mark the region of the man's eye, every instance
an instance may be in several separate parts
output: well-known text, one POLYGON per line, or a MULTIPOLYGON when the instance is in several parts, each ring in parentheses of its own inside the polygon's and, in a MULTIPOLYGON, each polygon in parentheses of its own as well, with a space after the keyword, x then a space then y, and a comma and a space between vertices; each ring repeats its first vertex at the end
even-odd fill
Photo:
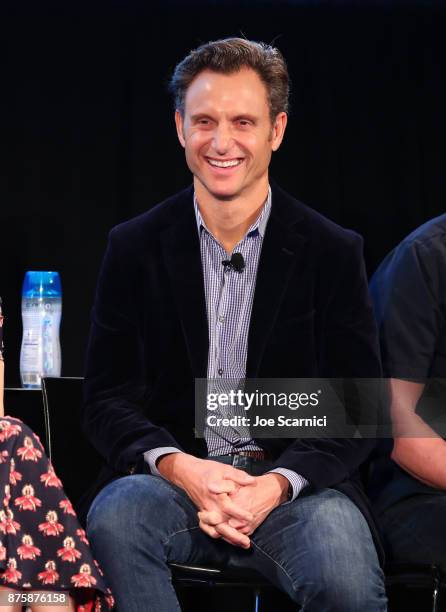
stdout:
POLYGON ((239 125, 243 127, 245 127, 251 124, 251 122, 249 120, 245 119, 240 119, 239 121, 239 125))

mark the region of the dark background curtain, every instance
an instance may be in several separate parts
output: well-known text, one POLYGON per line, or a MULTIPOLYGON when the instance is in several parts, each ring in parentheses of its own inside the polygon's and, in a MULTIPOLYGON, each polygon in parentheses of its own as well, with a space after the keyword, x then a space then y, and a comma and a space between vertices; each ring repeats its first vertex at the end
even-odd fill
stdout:
POLYGON ((366 261, 370 274, 384 256, 404 235, 426 220, 443 212, 446 195, 444 163, 446 98, 442 90, 446 72, 444 45, 446 19, 445 2, 312 2, 271 1, 227 2, 119 1, 82 3, 66 0, 62 2, 2 2, 0 16, 2 161, 0 165, 0 289, 6 313, 7 385, 19 383, 18 361, 21 338, 20 298, 23 276, 27 269, 59 270, 63 285, 63 321, 62 326, 63 374, 81 375, 96 277, 110 227, 143 211, 188 184, 191 179, 175 135, 172 105, 165 86, 174 65, 191 49, 208 40, 242 33, 249 38, 277 43, 288 61, 293 87, 292 110, 285 141, 272 163, 272 175, 286 190, 339 223, 364 235, 366 261))

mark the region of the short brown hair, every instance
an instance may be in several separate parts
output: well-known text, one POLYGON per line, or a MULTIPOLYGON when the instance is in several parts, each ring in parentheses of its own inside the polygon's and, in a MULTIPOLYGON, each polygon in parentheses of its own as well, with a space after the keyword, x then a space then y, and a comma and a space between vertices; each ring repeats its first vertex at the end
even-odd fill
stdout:
POLYGON ((176 67, 170 81, 169 88, 174 97, 175 107, 184 115, 185 98, 187 90, 193 80, 201 71, 208 70, 229 75, 245 67, 255 70, 266 87, 270 111, 271 122, 274 121, 279 112, 288 112, 290 83, 286 63, 281 53, 278 49, 267 44, 234 37, 209 42, 190 52, 176 67))

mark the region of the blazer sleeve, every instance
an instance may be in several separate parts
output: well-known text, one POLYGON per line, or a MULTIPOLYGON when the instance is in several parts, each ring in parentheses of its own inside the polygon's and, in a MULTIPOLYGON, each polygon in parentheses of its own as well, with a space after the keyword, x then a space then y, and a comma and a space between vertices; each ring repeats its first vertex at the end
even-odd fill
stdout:
MULTIPOLYGON (((326 266, 326 273, 322 275, 323 283, 327 290, 324 304, 319 306, 325 313, 320 345, 320 371, 322 377, 350 379, 363 378, 379 379, 382 375, 376 326, 368 290, 367 279, 362 254, 362 238, 355 234, 348 232, 348 242, 331 254, 329 261, 334 263, 333 267, 326 266)), ((376 443, 375 438, 345 438, 325 439, 302 438, 295 441, 287 447, 275 462, 275 466, 289 468, 306 478, 312 486, 319 488, 335 486, 353 475, 370 454, 376 443)), ((378 412, 368 416, 370 422, 377 423, 378 412)), ((376 410, 379 406, 379 402, 372 402, 371 410, 376 410)))
POLYGON ((99 276, 92 316, 90 333, 87 351, 84 390, 84 404, 82 413, 83 429, 88 439, 113 469, 128 474, 142 458, 145 451, 157 447, 175 447, 182 450, 179 444, 168 431, 150 421, 143 410, 145 399, 151 394, 146 375, 144 359, 142 266, 138 263, 137 248, 126 235, 122 236, 119 227, 111 231, 99 276))

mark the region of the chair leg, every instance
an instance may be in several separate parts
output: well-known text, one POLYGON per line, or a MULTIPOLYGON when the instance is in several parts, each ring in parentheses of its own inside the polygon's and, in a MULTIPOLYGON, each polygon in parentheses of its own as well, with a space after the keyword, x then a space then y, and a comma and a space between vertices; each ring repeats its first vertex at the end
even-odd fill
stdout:
POLYGON ((253 612, 260 612, 260 604, 261 596, 260 589, 256 588, 254 591, 253 596, 254 594, 254 601, 253 612))
POLYGON ((438 608, 439 590, 439 582, 438 578, 435 578, 434 581, 432 597, 432 612, 438 612, 438 608))

